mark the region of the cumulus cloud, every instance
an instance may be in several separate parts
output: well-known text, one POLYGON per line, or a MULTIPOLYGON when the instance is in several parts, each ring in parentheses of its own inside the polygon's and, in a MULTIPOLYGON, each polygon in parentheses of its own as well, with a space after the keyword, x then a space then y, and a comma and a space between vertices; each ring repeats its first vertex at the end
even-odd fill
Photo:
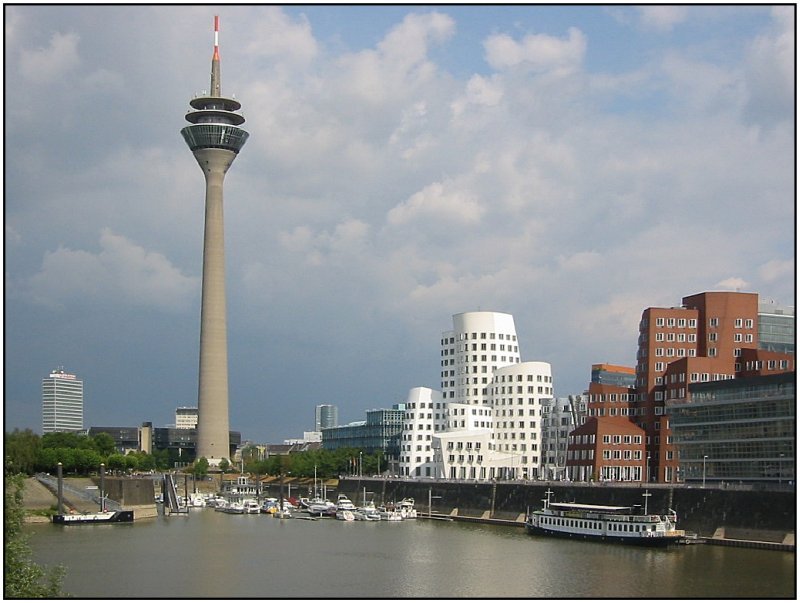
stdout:
POLYGON ((72 303, 114 303, 124 307, 128 305, 147 306, 169 311, 184 310, 198 290, 199 278, 185 276, 161 253, 149 251, 106 228, 102 230, 99 242, 102 250, 98 253, 61 247, 44 255, 40 271, 31 277, 28 284, 32 296, 37 302, 54 307, 62 307, 72 303))
POLYGON ((309 63, 317 57, 319 49, 310 24, 304 15, 294 20, 278 7, 266 7, 264 11, 262 17, 254 21, 253 41, 248 44, 246 51, 257 59, 263 57, 274 59, 288 60, 295 65, 304 65, 309 63))
POLYGON ((423 219, 434 219, 443 224, 452 223, 459 224, 476 224, 486 212, 478 200, 469 191, 456 188, 449 183, 436 182, 427 186, 390 210, 387 216, 388 223, 396 226, 423 219))
POLYGON ((685 21, 688 15, 688 8, 684 6, 659 6, 653 5, 649 6, 635 7, 639 12, 640 21, 643 27, 660 31, 671 31, 676 25, 685 21))
POLYGON ((713 287, 728 290, 734 290, 738 291, 747 289, 749 285, 747 281, 739 277, 730 277, 717 282, 713 287))
POLYGON ((519 43, 507 34, 494 34, 484 41, 485 57, 490 66, 499 70, 507 69, 522 64, 529 66, 537 71, 551 71, 566 73, 576 70, 581 65, 586 51, 587 43, 585 35, 577 28, 570 26, 566 40, 545 34, 527 34, 519 43))
POLYGON ((62 33, 56 32, 51 38, 48 47, 33 50, 21 49, 19 60, 19 67, 21 75, 28 81, 38 84, 45 84, 53 80, 66 78, 80 63, 78 51, 79 36, 74 33, 62 33))
POLYGON ((773 125, 793 119, 795 104, 795 39, 794 8, 786 6, 772 8, 773 25, 770 31, 757 36, 749 46, 745 67, 745 83, 748 96, 745 111, 746 116, 752 121, 766 125, 773 125))
POLYGON ((758 267, 758 275, 765 283, 771 283, 783 279, 790 281, 794 280, 795 261, 791 260, 785 260, 773 259, 758 267))

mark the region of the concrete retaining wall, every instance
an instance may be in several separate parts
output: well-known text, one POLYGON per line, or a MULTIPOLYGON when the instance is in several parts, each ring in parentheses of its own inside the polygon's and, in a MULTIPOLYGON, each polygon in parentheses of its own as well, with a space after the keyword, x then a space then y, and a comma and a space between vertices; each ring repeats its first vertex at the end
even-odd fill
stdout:
MULTIPOLYGON (((344 492, 359 505, 365 488, 376 502, 396 501, 406 497, 414 497, 418 511, 427 512, 429 491, 433 512, 450 514, 455 507, 459 515, 481 517, 488 512, 494 518, 515 520, 528 509, 541 507, 547 488, 552 490, 551 501, 628 506, 643 505, 645 488, 627 486, 550 483, 477 483, 367 479, 340 479, 338 492, 344 492)), ((677 511, 681 529, 711 537, 718 527, 794 532, 796 522, 796 501, 794 492, 765 492, 652 485, 646 488, 650 495, 647 505, 649 511, 661 513, 671 508, 677 511)))

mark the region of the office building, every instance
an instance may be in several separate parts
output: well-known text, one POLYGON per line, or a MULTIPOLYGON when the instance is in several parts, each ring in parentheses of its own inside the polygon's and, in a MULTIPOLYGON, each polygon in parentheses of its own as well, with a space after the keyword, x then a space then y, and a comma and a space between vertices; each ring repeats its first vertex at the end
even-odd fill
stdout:
POLYGON ((213 468, 224 458, 230 458, 227 341, 223 204, 223 184, 226 173, 250 135, 239 127, 246 119, 237 112, 242 106, 236 99, 222 97, 218 33, 219 29, 219 18, 215 16, 214 41, 209 92, 190 100, 191 109, 184 118, 191 124, 180 131, 205 176, 205 215, 198 398, 197 455, 206 458, 213 468))
POLYGON ((795 354, 795 322, 794 307, 781 305, 772 300, 760 298, 758 306, 758 325, 759 349, 783 353, 795 354))
POLYGON ((334 450, 340 448, 357 448, 369 455, 381 450, 387 461, 396 461, 400 451, 400 439, 403 428, 405 412, 400 405, 396 405, 391 409, 378 409, 366 411, 366 420, 353 422, 346 425, 327 428, 322 428, 322 448, 326 450, 334 450))
POLYGON ((669 400, 667 406, 675 445, 679 452, 681 480, 698 485, 710 482, 761 484, 768 483, 788 486, 794 483, 796 418, 796 372, 786 372, 749 377, 689 384, 689 400, 669 400))
POLYGON ((175 413, 175 428, 180 429, 194 429, 197 427, 198 419, 198 407, 177 407, 175 413))
POLYGON ((60 367, 50 373, 48 377, 42 380, 42 433, 61 432, 78 432, 83 430, 84 416, 83 380, 77 379, 76 375, 67 373, 60 367))
POLYGON ((534 479, 539 476, 543 465, 541 420, 542 404, 554 396, 550 364, 542 362, 520 362, 520 352, 513 318, 510 314, 479 311, 453 315, 453 329, 443 332, 440 342, 440 374, 441 392, 425 388, 413 388, 408 395, 400 461, 400 474, 411 477, 435 477, 461 480, 534 479))
POLYGON ((338 426, 338 407, 334 405, 325 404, 315 406, 315 427, 314 431, 319 432, 323 429, 330 428, 338 426))

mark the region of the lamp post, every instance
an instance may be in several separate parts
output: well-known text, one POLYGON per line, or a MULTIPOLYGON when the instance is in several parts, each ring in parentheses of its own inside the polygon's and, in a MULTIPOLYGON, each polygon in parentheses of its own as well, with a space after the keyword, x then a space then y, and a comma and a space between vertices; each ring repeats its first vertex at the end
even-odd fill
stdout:
POLYGON ((702 483, 702 487, 705 488, 706 484, 706 463, 708 456, 709 455, 704 455, 703 458, 703 466, 702 483))
POLYGON ((651 457, 649 453, 648 453, 647 457, 646 474, 646 480, 649 484, 650 478, 650 461, 651 457))
POLYGON ((780 453, 779 465, 778 468, 779 486, 783 485, 782 484, 782 472, 784 453, 780 453))
POLYGON ((359 453, 359 478, 363 477, 362 476, 363 458, 363 453, 361 450, 359 453))

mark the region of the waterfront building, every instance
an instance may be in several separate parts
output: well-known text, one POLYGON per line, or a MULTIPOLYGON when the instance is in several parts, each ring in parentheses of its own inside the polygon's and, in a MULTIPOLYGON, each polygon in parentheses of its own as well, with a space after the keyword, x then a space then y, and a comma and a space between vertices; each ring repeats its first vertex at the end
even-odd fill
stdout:
POLYGON ((42 380, 42 433, 61 432, 81 432, 84 428, 84 412, 83 381, 73 374, 67 373, 60 367, 50 373, 48 377, 42 380))
POLYGON ((211 466, 218 466, 222 458, 230 458, 227 339, 223 205, 223 183, 226 174, 250 134, 239 127, 246 119, 236 111, 242 107, 238 100, 222 97, 218 33, 219 29, 219 17, 214 18, 214 47, 211 64, 210 91, 190 100, 191 109, 184 118, 191 124, 182 129, 181 133, 203 172, 206 184, 200 346, 198 397, 197 456, 206 458, 211 466))
POLYGON ((542 467, 540 473, 541 478, 551 480, 557 480, 565 478, 567 474, 566 462, 568 449, 569 435, 572 430, 586 422, 588 410, 587 396, 578 394, 565 397, 553 398, 541 401, 541 431, 542 435, 541 446, 542 467))
POLYGON ((513 316, 506 313, 479 311, 453 315, 453 328, 442 333, 440 341, 440 376, 441 392, 425 388, 414 388, 409 392, 400 461, 400 475, 412 477, 432 477, 472 480, 508 479, 534 479, 542 473, 542 424, 540 418, 543 406, 554 394, 550 364, 542 362, 522 362, 513 316))
POLYGON ((198 407, 177 407, 175 413, 175 427, 178 429, 194 429, 197 427, 198 419, 198 407))
POLYGON ((784 353, 795 354, 795 316, 794 307, 781 305, 770 299, 760 298, 758 306, 758 331, 759 349, 784 353))
POLYGON ((793 484, 795 477, 796 389, 796 372, 786 372, 752 377, 693 383, 689 385, 689 398, 669 400, 667 406, 674 443, 679 452, 681 480, 698 484, 708 482, 793 484))
POLYGON ((429 388, 417 387, 410 390, 403 405, 405 409, 402 432, 400 438, 399 462, 401 475, 412 477, 433 477, 439 475, 434 458, 433 438, 436 433, 445 430, 445 405, 443 401, 441 392, 429 388))
POLYGON ((319 432, 323 429, 330 428, 338 426, 338 407, 334 405, 325 404, 315 406, 315 427, 314 431, 319 432))
POLYGON ((322 428, 322 448, 326 450, 334 450, 340 448, 357 448, 368 454, 372 454, 380 450, 386 458, 396 461, 400 452, 400 441, 405 413, 404 409, 396 405, 391 409, 378 409, 366 411, 366 420, 353 422, 346 425, 327 428, 322 428))
POLYGON ((616 417, 588 417, 585 423, 570 433, 566 464, 568 477, 573 481, 644 481, 649 477, 642 472, 646 464, 645 432, 639 427, 625 417, 616 417))
POLYGON ((492 410, 495 450, 513 460, 511 467, 502 468, 503 475, 508 475, 512 479, 537 479, 543 474, 544 450, 542 443, 542 418, 544 414, 545 402, 553 398, 552 376, 550 364, 545 362, 517 362, 517 363, 498 368, 493 372, 488 401, 492 410))

